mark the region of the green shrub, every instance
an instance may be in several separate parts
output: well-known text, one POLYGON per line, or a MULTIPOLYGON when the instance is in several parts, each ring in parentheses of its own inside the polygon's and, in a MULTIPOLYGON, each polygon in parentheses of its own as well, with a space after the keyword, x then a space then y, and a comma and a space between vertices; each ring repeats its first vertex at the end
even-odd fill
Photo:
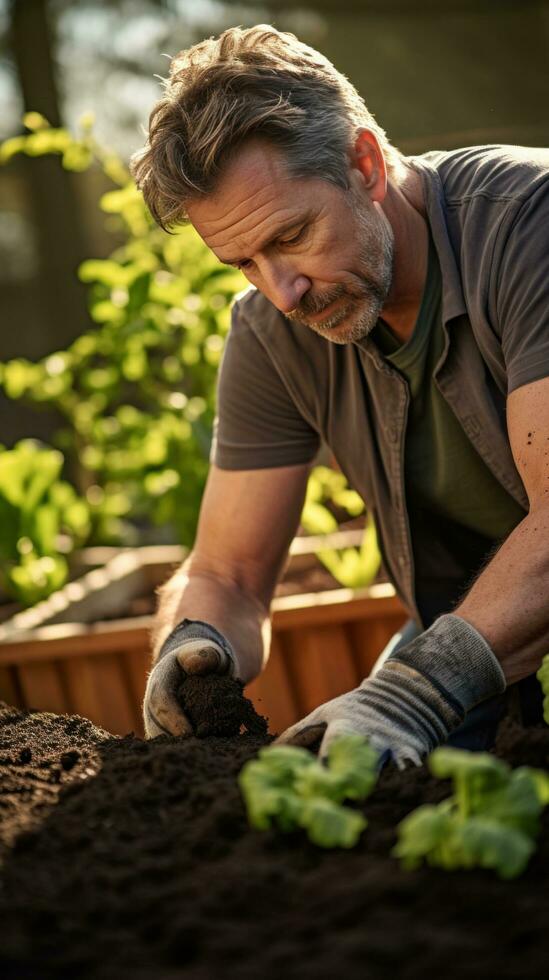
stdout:
POLYGON ((140 194, 122 162, 98 146, 91 133, 89 118, 78 137, 52 127, 37 113, 29 113, 24 120, 32 132, 5 142, 0 150, 0 162, 6 162, 17 152, 31 155, 60 154, 64 166, 75 171, 98 165, 117 187, 101 197, 100 205, 123 242, 107 260, 89 260, 80 265, 79 277, 89 285, 89 308, 93 326, 63 351, 57 351, 36 363, 20 358, 0 365, 0 384, 8 397, 57 408, 66 422, 54 441, 67 457, 75 482, 88 497, 93 517, 92 539, 96 543, 138 543, 140 527, 149 524, 171 526, 172 536, 188 546, 192 543, 207 472, 213 420, 216 376, 228 327, 231 300, 246 282, 239 272, 222 267, 189 226, 170 236, 154 225, 140 194))
POLYGON ((67 555, 88 538, 90 527, 89 510, 85 502, 77 497, 74 488, 60 477, 64 459, 59 451, 43 446, 32 440, 23 440, 10 450, 0 448, 0 582, 7 594, 28 606, 46 597, 65 582, 68 572, 67 555))

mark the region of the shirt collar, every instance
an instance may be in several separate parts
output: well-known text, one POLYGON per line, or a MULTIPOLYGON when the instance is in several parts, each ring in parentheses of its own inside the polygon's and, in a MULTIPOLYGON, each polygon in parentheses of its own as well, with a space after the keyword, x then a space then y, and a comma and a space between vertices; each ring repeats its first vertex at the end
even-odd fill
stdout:
MULTIPOLYGON (((427 217, 440 265, 442 284, 442 318, 444 323, 467 312, 464 300, 461 282, 447 227, 444 204, 445 200, 443 186, 437 169, 424 155, 407 157, 406 161, 421 177, 424 194, 427 217)), ((370 355, 379 368, 384 362, 376 346, 370 338, 366 337, 356 342, 356 345, 370 355)))
POLYGON ((442 313, 444 323, 466 313, 461 281, 449 236, 445 211, 445 198, 441 179, 436 167, 425 156, 407 157, 407 163, 413 167, 421 176, 425 197, 427 216, 439 260, 442 280, 442 313))

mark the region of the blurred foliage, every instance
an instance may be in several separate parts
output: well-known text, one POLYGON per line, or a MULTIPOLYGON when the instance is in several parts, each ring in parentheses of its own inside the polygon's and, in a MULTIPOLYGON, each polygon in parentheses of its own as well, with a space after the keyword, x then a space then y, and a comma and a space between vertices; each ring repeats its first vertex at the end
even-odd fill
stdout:
MULTIPOLYGON (((93 325, 65 350, 56 351, 36 363, 19 357, 0 365, 0 387, 9 398, 55 408, 65 421, 55 438, 80 496, 79 506, 88 523, 81 523, 78 540, 96 544, 140 544, 150 524, 165 528, 170 538, 192 548, 207 472, 215 405, 216 376, 229 326, 231 301, 247 282, 238 271, 222 267, 189 225, 169 235, 155 225, 124 163, 94 140, 92 114, 81 119, 78 135, 54 128, 39 113, 32 112, 23 117, 28 133, 6 140, 0 147, 0 165, 20 153, 30 156, 57 154, 66 169, 79 172, 98 165, 114 186, 99 202, 120 242, 108 259, 85 260, 77 271, 81 280, 89 285, 89 310, 93 325)), ((12 589, 28 575, 28 588, 18 587, 20 597, 32 601, 63 582, 66 571, 66 558, 53 552, 57 532, 46 546, 38 531, 32 526, 5 541, 10 563, 17 560, 19 539, 33 544, 9 574, 12 589), (30 570, 34 560, 42 561, 34 583, 30 570)), ((337 521, 326 505, 330 501, 354 516, 365 510, 361 498, 348 487, 344 475, 320 466, 312 472, 301 524, 311 533, 326 533, 337 529, 337 521)), ((322 553, 320 558, 340 583, 350 586, 370 584, 380 566, 373 525, 369 521, 362 548, 322 553)), ((61 453, 45 449, 32 453, 34 467, 53 473, 51 460, 56 459, 56 479, 64 462, 61 453)), ((68 494, 69 485, 59 481, 61 496, 68 494)))
POLYGON ((64 463, 60 451, 44 447, 32 440, 22 440, 11 450, 0 448, 0 581, 7 594, 28 605, 39 601, 64 584, 68 572, 67 555, 87 539, 90 529, 90 515, 86 503, 78 497, 73 487, 59 477, 64 463))
MULTIPOLYGON (((313 469, 308 482, 306 498, 301 518, 301 525, 311 534, 328 534, 338 530, 338 522, 327 504, 331 504, 346 511, 350 517, 356 517, 365 512, 365 505, 359 494, 350 488, 344 475, 328 467, 318 466, 313 469)), ((378 547, 376 532, 372 517, 368 515, 367 521, 360 548, 326 549, 320 550, 317 556, 338 582, 346 587, 355 588, 371 585, 380 569, 381 557, 378 547)))
POLYGON ((100 147, 92 136, 92 117, 83 118, 79 136, 51 127, 39 113, 28 113, 23 120, 30 132, 6 141, 0 148, 0 162, 6 163, 16 152, 31 155, 58 154, 65 168, 79 171, 98 164, 116 187, 101 197, 100 205, 122 242, 106 260, 88 260, 79 267, 79 277, 90 286, 89 309, 94 326, 63 351, 56 351, 37 363, 19 358, 0 365, 0 385, 8 397, 57 408, 66 422, 54 441, 67 457, 70 472, 91 508, 93 543, 135 543, 139 542, 139 529, 150 524, 172 527, 172 536, 187 546, 192 544, 207 472, 215 403, 215 379, 229 325, 230 302, 246 282, 239 272, 222 267, 189 226, 169 236, 155 225, 137 188, 120 160, 100 147))

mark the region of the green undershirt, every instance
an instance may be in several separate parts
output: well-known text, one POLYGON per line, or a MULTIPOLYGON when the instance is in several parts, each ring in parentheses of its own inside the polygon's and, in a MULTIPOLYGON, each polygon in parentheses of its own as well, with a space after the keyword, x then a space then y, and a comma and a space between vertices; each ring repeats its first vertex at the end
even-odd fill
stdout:
MULTIPOLYGON (((410 399, 405 447, 405 473, 407 506, 413 542, 415 532, 422 526, 428 530, 433 550, 445 549, 449 576, 458 592, 481 566, 489 551, 509 534, 524 516, 524 511, 499 483, 474 448, 433 380, 434 370, 443 352, 444 342, 441 306, 442 286, 439 262, 434 245, 430 237, 427 279, 413 335, 402 345, 381 319, 371 335, 388 361, 403 375, 409 385, 410 399)), ((416 591, 438 593, 442 584, 435 579, 431 580, 429 555, 419 555, 414 552, 416 571, 416 591)))

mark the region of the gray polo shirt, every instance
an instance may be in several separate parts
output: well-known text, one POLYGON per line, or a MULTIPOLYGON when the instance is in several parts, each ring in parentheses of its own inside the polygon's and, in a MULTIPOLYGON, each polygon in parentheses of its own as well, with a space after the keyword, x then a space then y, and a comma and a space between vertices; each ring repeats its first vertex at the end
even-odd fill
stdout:
MULTIPOLYGON (((406 504, 405 437, 410 401, 409 386, 400 372, 385 358, 371 337, 345 345, 334 345, 301 324, 288 322, 257 290, 249 290, 234 306, 232 324, 218 378, 218 410, 210 459, 223 469, 250 469, 312 462, 322 439, 327 443, 352 486, 358 491, 373 514, 387 571, 411 615, 424 624, 457 600, 456 573, 447 573, 453 556, 440 549, 429 528, 414 528, 414 546, 430 557, 430 566, 442 582, 437 609, 426 614, 418 603, 412 536, 406 504)), ((429 226, 438 257, 442 279, 443 352, 433 371, 433 380, 471 444, 498 482, 526 514, 529 502, 512 457, 505 422, 505 398, 512 390, 549 374, 549 150, 490 145, 407 158, 422 177, 429 226)))

